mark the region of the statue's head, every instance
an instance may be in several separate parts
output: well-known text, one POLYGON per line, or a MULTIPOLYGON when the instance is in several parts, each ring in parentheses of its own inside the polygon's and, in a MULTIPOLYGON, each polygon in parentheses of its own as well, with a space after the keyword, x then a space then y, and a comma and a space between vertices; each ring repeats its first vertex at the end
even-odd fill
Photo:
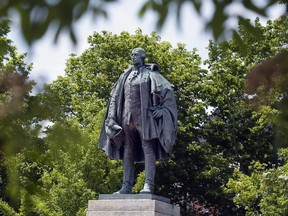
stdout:
POLYGON ((144 60, 146 57, 146 51, 142 48, 138 47, 138 48, 133 49, 132 53, 138 53, 143 61, 144 61, 144 60))

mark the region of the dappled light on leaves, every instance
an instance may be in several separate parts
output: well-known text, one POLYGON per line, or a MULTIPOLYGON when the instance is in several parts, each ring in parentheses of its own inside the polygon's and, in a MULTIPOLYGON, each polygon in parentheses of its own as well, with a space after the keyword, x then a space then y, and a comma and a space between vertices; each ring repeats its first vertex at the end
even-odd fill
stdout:
POLYGON ((0 118, 2 118, 14 112, 21 111, 22 107, 23 109, 24 96, 27 92, 31 91, 32 87, 33 86, 28 86, 25 82, 26 78, 22 75, 16 74, 18 73, 9 72, 7 73, 2 73, 0 79, 0 93, 2 93, 1 98, 4 102, 0 108, 0 118))
MULTIPOLYGON (((21 32, 23 37, 27 44, 31 45, 36 41, 44 37, 45 33, 50 30, 54 36, 54 41, 57 42, 60 34, 68 34, 72 43, 76 44, 78 39, 77 34, 76 23, 86 15, 91 15, 93 19, 97 23, 99 17, 109 18, 109 6, 116 2, 122 3, 116 0, 99 0, 95 1, 89 0, 40 0, 36 1, 24 0, 15 0, 11 1, 5 0, 0 3, 0 18, 6 18, 11 19, 13 14, 12 11, 19 15, 21 32)), ((187 1, 159 0, 145 0, 140 8, 137 8, 139 17, 144 18, 149 15, 152 10, 156 16, 154 23, 155 29, 160 30, 164 28, 170 17, 175 18, 177 22, 175 26, 180 32, 181 24, 185 18, 181 17, 183 9, 190 5, 191 13, 195 13, 199 18, 203 20, 206 29, 212 32, 213 38, 219 41, 225 39, 225 35, 235 32, 236 27, 231 27, 227 24, 231 20, 235 19, 239 21, 244 20, 247 12, 260 16, 267 17, 270 8, 278 4, 282 4, 287 9, 287 2, 282 0, 278 1, 273 0, 263 1, 259 4, 256 0, 235 1, 209 1, 210 5, 211 16, 207 17, 205 13, 207 1, 191 0, 187 1), (243 9, 232 13, 229 12, 231 7, 243 9)), ((246 22, 245 26, 250 27, 251 32, 257 33, 256 29, 252 26, 250 22, 246 22)), ((188 21, 193 24, 193 20, 188 21)), ((280 16, 286 14, 278 14, 280 16)))
POLYGON ((33 1, 25 0, 15 0, 13 1, 3 1, 0 5, 0 10, 1 18, 9 18, 11 9, 13 10, 19 15, 21 31, 24 39, 30 45, 37 40, 43 37, 50 27, 53 26, 54 41, 57 42, 60 34, 66 33, 70 36, 70 40, 75 44, 77 43, 77 36, 75 27, 75 23, 86 14, 90 14, 95 17, 107 17, 107 13, 105 8, 105 4, 115 2, 118 0, 100 0, 96 1, 86 0, 54 0, 56 1, 46 0, 33 1))
POLYGON ((288 62, 288 50, 283 50, 276 54, 275 56, 268 59, 255 66, 247 76, 246 92, 248 95, 252 95, 251 102, 260 105, 268 105, 277 106, 277 103, 287 100, 287 96, 288 90, 287 86, 288 78, 288 70, 287 66, 288 62))
MULTIPOLYGON (((24 63, 25 55, 19 54, 7 36, 8 26, 1 28, 0 40, 5 44, 0 56, 1 75, 0 90, 1 101, 0 142, 0 215, 86 215, 87 199, 97 199, 98 193, 113 193, 121 182, 122 168, 120 161, 109 160, 97 146, 111 88, 125 68, 131 64, 129 55, 134 47, 142 47, 147 51, 147 61, 159 64, 161 74, 174 85, 178 111, 178 137, 173 156, 169 161, 157 164, 155 192, 159 195, 169 197, 172 202, 181 205, 181 215, 188 215, 209 213, 219 215, 271 214, 274 209, 278 216, 287 214, 287 190, 282 190, 287 184, 287 126, 287 16, 273 21, 269 21, 264 27, 257 18, 253 24, 263 36, 254 35, 244 23, 239 24, 239 35, 218 44, 210 41, 208 48, 209 57, 205 62, 207 70, 202 68, 202 60, 195 50, 188 50, 184 44, 178 44, 174 48, 169 42, 164 41, 154 32, 147 36, 139 29, 133 34, 126 32, 115 34, 108 32, 96 32, 88 38, 88 48, 78 56, 74 54, 67 60, 65 74, 43 88, 42 92, 31 95, 32 82, 28 81, 28 76, 32 68, 24 63)), ((138 192, 143 182, 143 172, 138 177, 133 191, 138 192)))
MULTIPOLYGON (((244 12, 253 12, 258 16, 262 16, 267 17, 269 8, 278 4, 286 4, 286 9, 288 4, 284 1, 277 1, 271 0, 263 2, 262 0, 262 5, 255 2, 255 0, 237 1, 229 0, 231 1, 206 1, 192 0, 186 1, 160 0, 148 0, 144 2, 144 3, 138 13, 140 18, 145 18, 145 15, 152 11, 158 16, 155 23, 156 28, 160 29, 164 28, 169 16, 175 17, 180 31, 181 29, 181 24, 183 21, 182 12, 184 7, 192 6, 190 12, 195 13, 202 19, 205 25, 205 29, 211 31, 214 39, 217 41, 221 41, 226 38, 225 35, 235 31, 236 26, 231 28, 227 23, 231 20, 236 18, 240 22, 249 28, 249 32, 254 33, 258 35, 257 29, 253 26, 251 24, 245 17, 246 13, 244 12), (205 8, 207 11, 207 5, 211 5, 209 9, 211 14, 207 19, 207 14, 205 14, 205 8), (229 13, 232 7, 236 8, 240 8, 242 10, 231 10, 235 13, 229 13)), ((189 22, 193 25, 193 19, 189 22)))

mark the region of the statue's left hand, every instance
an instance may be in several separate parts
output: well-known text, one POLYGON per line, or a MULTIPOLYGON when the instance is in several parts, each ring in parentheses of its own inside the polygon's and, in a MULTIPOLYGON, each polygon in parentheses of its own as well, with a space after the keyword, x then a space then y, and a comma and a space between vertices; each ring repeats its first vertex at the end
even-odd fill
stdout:
POLYGON ((153 111, 152 116, 154 119, 157 119, 163 116, 164 115, 164 111, 161 109, 155 109, 157 110, 153 111))

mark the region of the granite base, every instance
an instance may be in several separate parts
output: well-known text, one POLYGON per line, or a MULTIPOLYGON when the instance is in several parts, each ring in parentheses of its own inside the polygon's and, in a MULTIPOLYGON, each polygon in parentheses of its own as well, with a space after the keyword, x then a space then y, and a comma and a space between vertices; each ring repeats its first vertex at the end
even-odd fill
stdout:
POLYGON ((99 194, 99 200, 89 200, 88 205, 87 216, 180 216, 180 207, 170 203, 170 199, 164 197, 151 194, 99 194))

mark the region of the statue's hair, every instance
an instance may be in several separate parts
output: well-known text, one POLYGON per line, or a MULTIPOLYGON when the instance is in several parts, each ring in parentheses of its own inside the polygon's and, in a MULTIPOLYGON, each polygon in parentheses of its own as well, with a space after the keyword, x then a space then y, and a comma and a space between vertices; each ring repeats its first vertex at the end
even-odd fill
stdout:
POLYGON ((146 58, 146 52, 143 48, 139 47, 134 49, 133 49, 132 53, 133 52, 135 51, 139 53, 141 58, 144 59, 146 58))

